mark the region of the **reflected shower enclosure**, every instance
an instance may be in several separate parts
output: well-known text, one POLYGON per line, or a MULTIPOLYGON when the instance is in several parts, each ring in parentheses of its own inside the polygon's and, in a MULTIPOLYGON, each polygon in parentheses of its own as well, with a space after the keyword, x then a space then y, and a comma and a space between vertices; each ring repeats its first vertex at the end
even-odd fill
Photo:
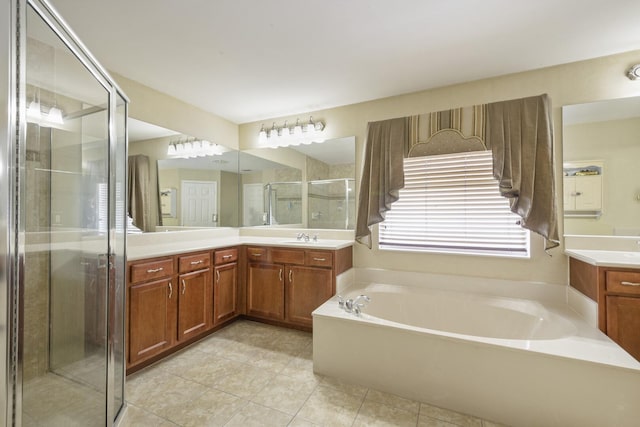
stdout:
POLYGON ((342 178, 338 179, 329 179, 312 181, 308 182, 308 227, 316 229, 354 229, 355 221, 355 180, 350 178, 342 178))
POLYGON ((302 182, 271 182, 264 185, 264 205, 266 209, 266 219, 265 224, 270 225, 295 225, 302 224, 302 182))
POLYGON ((7 79, 13 83, 0 94, 7 97, 9 108, 9 137, 0 141, 5 157, 0 155, 0 182, 2 186, 2 232, 10 244, 0 249, 8 262, 1 278, 8 291, 7 311, 9 338, 4 341, 9 358, 6 364, 8 392, 2 399, 5 425, 41 426, 99 426, 112 425, 124 408, 124 340, 126 213, 126 125, 128 100, 104 70, 86 50, 46 1, 34 0, 3 2, 13 19, 3 35, 13 41, 16 54, 11 58, 15 73, 7 79))

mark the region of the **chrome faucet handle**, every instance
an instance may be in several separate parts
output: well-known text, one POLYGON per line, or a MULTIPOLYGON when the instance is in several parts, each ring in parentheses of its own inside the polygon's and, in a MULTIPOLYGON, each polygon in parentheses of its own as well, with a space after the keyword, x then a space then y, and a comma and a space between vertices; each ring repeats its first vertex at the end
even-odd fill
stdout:
POLYGON ((340 308, 344 309, 345 307, 345 302, 344 298, 340 295, 337 295, 338 300, 338 304, 340 308))
POLYGON ((316 234, 314 234, 313 239, 314 242, 317 242, 318 240, 318 235, 316 234))
POLYGON ((353 307, 353 312, 357 315, 361 314, 362 310, 366 305, 368 303, 372 300, 371 299, 370 297, 366 295, 360 295, 354 299, 352 303, 353 307), (360 300, 364 300, 364 302, 360 302, 360 300))
POLYGON ((297 234, 296 239, 298 240, 302 240, 304 236, 304 234, 305 233, 301 232, 297 234))

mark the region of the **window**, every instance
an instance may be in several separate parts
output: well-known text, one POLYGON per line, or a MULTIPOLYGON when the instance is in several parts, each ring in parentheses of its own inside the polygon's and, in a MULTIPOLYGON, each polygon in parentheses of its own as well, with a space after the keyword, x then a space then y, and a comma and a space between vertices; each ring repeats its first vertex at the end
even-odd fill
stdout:
POLYGON ((492 156, 490 150, 411 158, 404 159, 405 177, 405 186, 400 192, 399 200, 392 205, 379 229, 379 245, 381 249, 396 249, 441 252, 527 257, 529 250, 529 232, 519 226, 520 217, 510 211, 508 199, 500 196, 498 182, 492 177, 492 156))

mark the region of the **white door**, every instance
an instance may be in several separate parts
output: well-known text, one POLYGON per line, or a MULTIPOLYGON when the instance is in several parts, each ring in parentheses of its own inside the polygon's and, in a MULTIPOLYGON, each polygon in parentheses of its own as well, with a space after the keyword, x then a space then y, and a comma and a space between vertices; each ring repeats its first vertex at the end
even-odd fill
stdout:
POLYGON ((265 224, 266 217, 264 217, 265 213, 263 197, 263 186, 260 182, 256 184, 243 184, 243 226, 252 226, 265 224))
POLYGON ((183 226, 202 227, 212 227, 217 226, 218 219, 217 206, 217 182, 213 181, 189 181, 185 180, 181 182, 181 223, 183 226))

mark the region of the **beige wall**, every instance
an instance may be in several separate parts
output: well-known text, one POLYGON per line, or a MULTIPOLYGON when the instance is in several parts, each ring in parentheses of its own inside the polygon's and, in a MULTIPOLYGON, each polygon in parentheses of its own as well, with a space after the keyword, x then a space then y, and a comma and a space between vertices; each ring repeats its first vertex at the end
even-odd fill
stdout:
POLYGON ((234 149, 238 149, 238 126, 234 123, 186 103, 178 99, 157 91, 120 75, 113 73, 113 77, 130 99, 129 112, 129 117, 150 123, 188 135, 207 140, 234 149))
MULTIPOLYGON (((633 64, 640 62, 640 50, 613 56, 482 80, 326 110, 300 113, 299 118, 311 114, 316 119, 326 122, 327 138, 342 137, 354 135, 356 139, 357 178, 361 173, 363 149, 367 122, 459 107, 548 93, 552 101, 556 143, 554 153, 556 162, 557 194, 562 195, 561 165, 562 158, 561 106, 598 100, 640 95, 640 82, 627 79, 624 72, 633 64)), ((361 245, 356 245, 354 251, 356 266, 434 272, 498 278, 532 280, 563 284, 567 282, 567 259, 562 253, 562 248, 552 251, 552 258, 544 253, 542 238, 532 234, 532 259, 520 260, 489 257, 445 255, 382 251, 375 247, 371 250, 361 245)), ((297 116, 289 116, 240 125, 240 149, 258 148, 258 133, 262 122, 275 122, 281 124, 286 120, 293 122, 297 116)), ((377 227, 373 237, 377 242, 377 227)), ((560 206, 563 200, 559 197, 560 206)))

